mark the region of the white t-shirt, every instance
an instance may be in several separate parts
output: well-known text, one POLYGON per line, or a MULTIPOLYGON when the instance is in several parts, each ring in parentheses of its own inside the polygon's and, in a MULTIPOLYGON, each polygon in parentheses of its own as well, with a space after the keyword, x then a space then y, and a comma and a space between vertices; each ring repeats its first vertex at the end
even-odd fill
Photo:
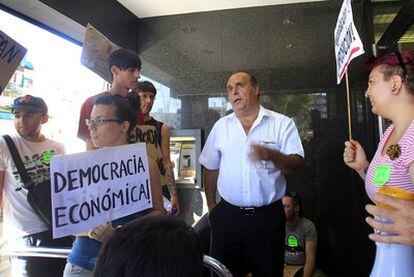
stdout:
MULTIPOLYGON (((15 166, 7 145, 3 138, 0 136, 0 171, 4 172, 3 204, 4 228, 4 237, 7 239, 38 233, 47 230, 47 228, 35 213, 27 201, 27 190, 21 187, 21 179, 15 166)), ((49 139, 42 142, 32 142, 25 139, 18 135, 13 135, 12 138, 20 155, 29 175, 36 184, 44 181, 50 179, 50 158, 55 155, 64 154, 64 147, 62 144, 49 139)))
POLYGON ((276 150, 286 155, 296 154, 304 158, 304 152, 298 132, 292 119, 280 114, 266 109, 260 106, 259 114, 247 136, 240 121, 234 113, 222 118, 213 126, 199 159, 200 163, 209 170, 220 169, 217 183, 219 195, 232 205, 247 207, 254 206, 258 207, 270 204, 280 199, 285 195, 286 181, 279 168, 275 167, 273 161, 259 161, 253 162, 249 157, 252 144, 260 144, 276 150))

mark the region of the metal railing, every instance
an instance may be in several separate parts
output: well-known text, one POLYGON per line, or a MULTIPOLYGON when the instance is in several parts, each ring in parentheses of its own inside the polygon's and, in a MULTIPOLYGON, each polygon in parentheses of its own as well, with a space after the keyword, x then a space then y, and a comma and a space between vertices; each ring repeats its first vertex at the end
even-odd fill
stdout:
MULTIPOLYGON (((6 246, 2 247, 4 248, 0 248, 0 255, 5 256, 37 257, 58 258, 66 258, 70 252, 71 248, 56 248, 34 247, 25 247, 19 248, 13 247, 13 249, 6 246)), ((204 266, 211 270, 215 273, 220 277, 232 277, 232 275, 228 269, 219 261, 207 255, 204 255, 203 262, 204 266)))

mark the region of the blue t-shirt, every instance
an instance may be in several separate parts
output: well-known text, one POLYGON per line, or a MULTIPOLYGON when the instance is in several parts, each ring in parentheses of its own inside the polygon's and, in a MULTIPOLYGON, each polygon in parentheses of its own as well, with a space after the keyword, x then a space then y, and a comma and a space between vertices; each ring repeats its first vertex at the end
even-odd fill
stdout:
MULTIPOLYGON (((77 237, 74 243, 70 253, 68 257, 67 261, 73 264, 88 270, 94 270, 99 252, 102 246, 102 243, 87 237, 77 237)), ((135 219, 145 216, 151 209, 149 209, 124 217, 117 219, 112 222, 113 227, 117 227, 135 219)))
POLYGON ((97 259, 102 243, 98 241, 91 239, 87 237, 77 237, 74 243, 71 251, 67 258, 68 262, 88 270, 94 270, 97 259))

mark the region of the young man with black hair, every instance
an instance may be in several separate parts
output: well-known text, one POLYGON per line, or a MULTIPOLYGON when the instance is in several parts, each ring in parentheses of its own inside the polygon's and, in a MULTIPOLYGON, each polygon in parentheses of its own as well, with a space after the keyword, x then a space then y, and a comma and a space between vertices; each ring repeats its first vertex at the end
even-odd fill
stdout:
MULTIPOLYGON (((99 96, 119 94, 125 96, 130 89, 134 89, 137 87, 140 76, 141 68, 141 61, 138 55, 132 50, 122 48, 112 52, 107 62, 110 73, 112 77, 112 86, 110 90, 98 94, 90 97, 84 102, 81 108, 80 115, 78 133, 79 138, 85 141, 87 151, 94 148, 90 137, 88 128, 85 123, 85 119, 89 119, 95 101, 99 96)), ((142 116, 137 113, 137 121, 142 122, 142 116)))
MULTIPOLYGON (((70 237, 53 240, 52 233, 34 211, 27 199, 28 191, 24 185, 5 140, 1 136, 0 141, 0 204, 4 214, 3 236, 11 246, 16 246, 66 247, 70 247, 72 242, 70 237)), ((47 138, 41 132, 42 125, 48 121, 48 110, 43 98, 26 95, 15 99, 12 106, 12 113, 17 134, 10 136, 16 147, 28 174, 35 185, 49 185, 45 181, 50 180, 50 159, 55 155, 64 154, 64 146, 60 143, 47 138)), ((62 276, 65 261, 60 259, 31 257, 17 257, 12 259, 13 276, 45 276, 46 272, 50 276, 62 276)))
POLYGON ((175 183, 173 170, 174 164, 170 158, 170 133, 169 126, 162 122, 156 120, 150 116, 150 112, 153 106, 157 91, 154 85, 148 81, 144 81, 138 83, 137 91, 141 101, 141 108, 144 118, 144 124, 147 125, 153 126, 153 128, 144 130, 138 126, 140 129, 141 135, 147 145, 147 150, 152 157, 157 161, 161 175, 161 183, 163 186, 163 193, 171 202, 171 214, 178 215, 180 210, 177 192, 177 188, 175 183), (155 137, 150 135, 143 135, 142 132, 155 132, 155 137), (148 146, 152 144, 152 148, 148 146))
POLYGON ((300 276, 307 277, 314 276, 316 256, 317 240, 317 233, 314 224, 308 219, 303 216, 302 204, 299 195, 295 192, 288 192, 282 201, 286 216, 286 228, 285 251, 285 264, 286 262, 285 270, 295 271, 299 271, 300 276))

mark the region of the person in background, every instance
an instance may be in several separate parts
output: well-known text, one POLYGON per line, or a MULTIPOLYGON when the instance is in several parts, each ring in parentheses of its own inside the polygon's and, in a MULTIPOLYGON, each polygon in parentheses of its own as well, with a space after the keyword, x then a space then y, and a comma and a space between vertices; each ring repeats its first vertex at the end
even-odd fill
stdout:
POLYGON ((147 217, 141 218, 128 223, 116 230, 114 234, 102 249, 98 259, 95 273, 95 277, 105 277, 109 276, 126 277, 198 277, 202 276, 203 262, 203 254, 201 245, 194 231, 180 218, 163 215, 164 216, 147 217))
MULTIPOLYGON (((52 233, 35 212, 27 200, 28 190, 25 188, 19 173, 14 163, 8 147, 3 137, 0 137, 0 204, 4 215, 3 237, 8 243, 10 247, 16 246, 43 247, 70 247, 72 241, 71 237, 52 239, 52 233)), ((65 150, 62 144, 46 137, 42 132, 42 125, 48 122, 48 108, 43 98, 26 95, 13 100, 12 111, 14 124, 17 134, 10 136, 16 146, 17 150, 21 157, 28 174, 36 185, 46 185, 45 181, 50 180, 50 160, 52 156, 65 154, 65 150)), ((12 270, 14 276, 44 276, 44 272, 48 272, 52 276, 61 276, 65 264, 63 260, 51 258, 27 257, 12 257, 12 270)))
POLYGON ((376 195, 382 186, 394 186, 414 193, 414 149, 413 145, 414 137, 414 51, 404 51, 374 58, 368 62, 371 70, 368 80, 368 88, 365 93, 371 103, 373 113, 393 122, 382 135, 375 154, 371 162, 368 161, 364 150, 358 141, 354 140, 346 141, 343 156, 345 164, 356 171, 364 181, 367 194, 374 201, 383 201, 398 209, 394 211, 387 211, 378 207, 368 206, 367 210, 375 215, 383 215, 387 218, 394 219, 395 223, 381 223, 371 218, 366 219, 369 224, 379 230, 392 231, 393 235, 382 236, 377 234, 371 234, 370 238, 377 241, 392 242, 414 245, 413 235, 414 231, 413 217, 414 203, 407 201, 392 200, 388 197, 376 195))
MULTIPOLYGON (((128 91, 137 87, 140 76, 141 68, 141 61, 138 55, 132 50, 122 48, 112 52, 107 61, 109 71, 112 77, 112 85, 110 90, 97 94, 86 99, 81 108, 79 122, 78 132, 77 136, 81 139, 85 141, 87 151, 95 148, 94 147, 90 137, 89 129, 85 122, 86 119, 89 119, 95 101, 98 97, 118 94, 125 97, 128 91)), ((137 113, 137 121, 142 122, 142 114, 137 113)))
MULTIPOLYGON (((94 147, 98 148, 119 146, 127 144, 127 137, 128 133, 136 124, 136 111, 132 106, 134 99, 131 97, 123 97, 119 95, 107 95, 97 98, 93 107, 90 118, 86 121, 94 147)), ((99 252, 102 246, 113 233, 112 223, 108 223, 99 226, 85 233, 78 234, 68 258, 64 273, 65 277, 93 276, 93 272, 99 252)), ((157 166, 153 160, 149 158, 148 160, 150 175, 151 193, 153 208, 144 212, 140 212, 138 216, 143 214, 154 215, 159 215, 163 212, 161 187, 159 180, 159 174, 157 166)))
POLYGON ((170 130, 168 125, 155 119, 149 115, 153 106, 157 91, 154 85, 148 81, 144 81, 138 83, 137 92, 141 101, 141 111, 144 117, 144 124, 154 126, 155 130, 155 139, 151 136, 143 136, 147 145, 152 145, 155 147, 146 147, 152 157, 157 160, 157 162, 161 175, 161 183, 163 186, 163 193, 171 202, 171 207, 170 214, 179 215, 180 210, 177 191, 177 187, 175 183, 173 170, 175 165, 170 158, 170 130))
POLYGON ((234 276, 245 276, 246 270, 251 270, 254 277, 282 276, 284 264, 285 216, 281 200, 285 194, 286 182, 283 174, 289 174, 302 167, 304 154, 299 135, 293 120, 281 114, 263 108, 259 102, 260 88, 255 76, 245 72, 236 72, 230 76, 227 82, 228 97, 234 112, 218 120, 211 130, 199 159, 204 168, 204 180, 212 237, 211 255, 227 266, 234 276), (221 200, 216 204, 217 186, 221 200))
POLYGON ((292 271, 299 272, 293 276, 298 276, 309 277, 314 276, 315 268, 317 244, 317 232, 314 224, 308 219, 303 216, 302 202, 299 195, 295 192, 288 192, 282 201, 286 216, 285 255, 285 276, 289 276, 286 272, 292 271))

